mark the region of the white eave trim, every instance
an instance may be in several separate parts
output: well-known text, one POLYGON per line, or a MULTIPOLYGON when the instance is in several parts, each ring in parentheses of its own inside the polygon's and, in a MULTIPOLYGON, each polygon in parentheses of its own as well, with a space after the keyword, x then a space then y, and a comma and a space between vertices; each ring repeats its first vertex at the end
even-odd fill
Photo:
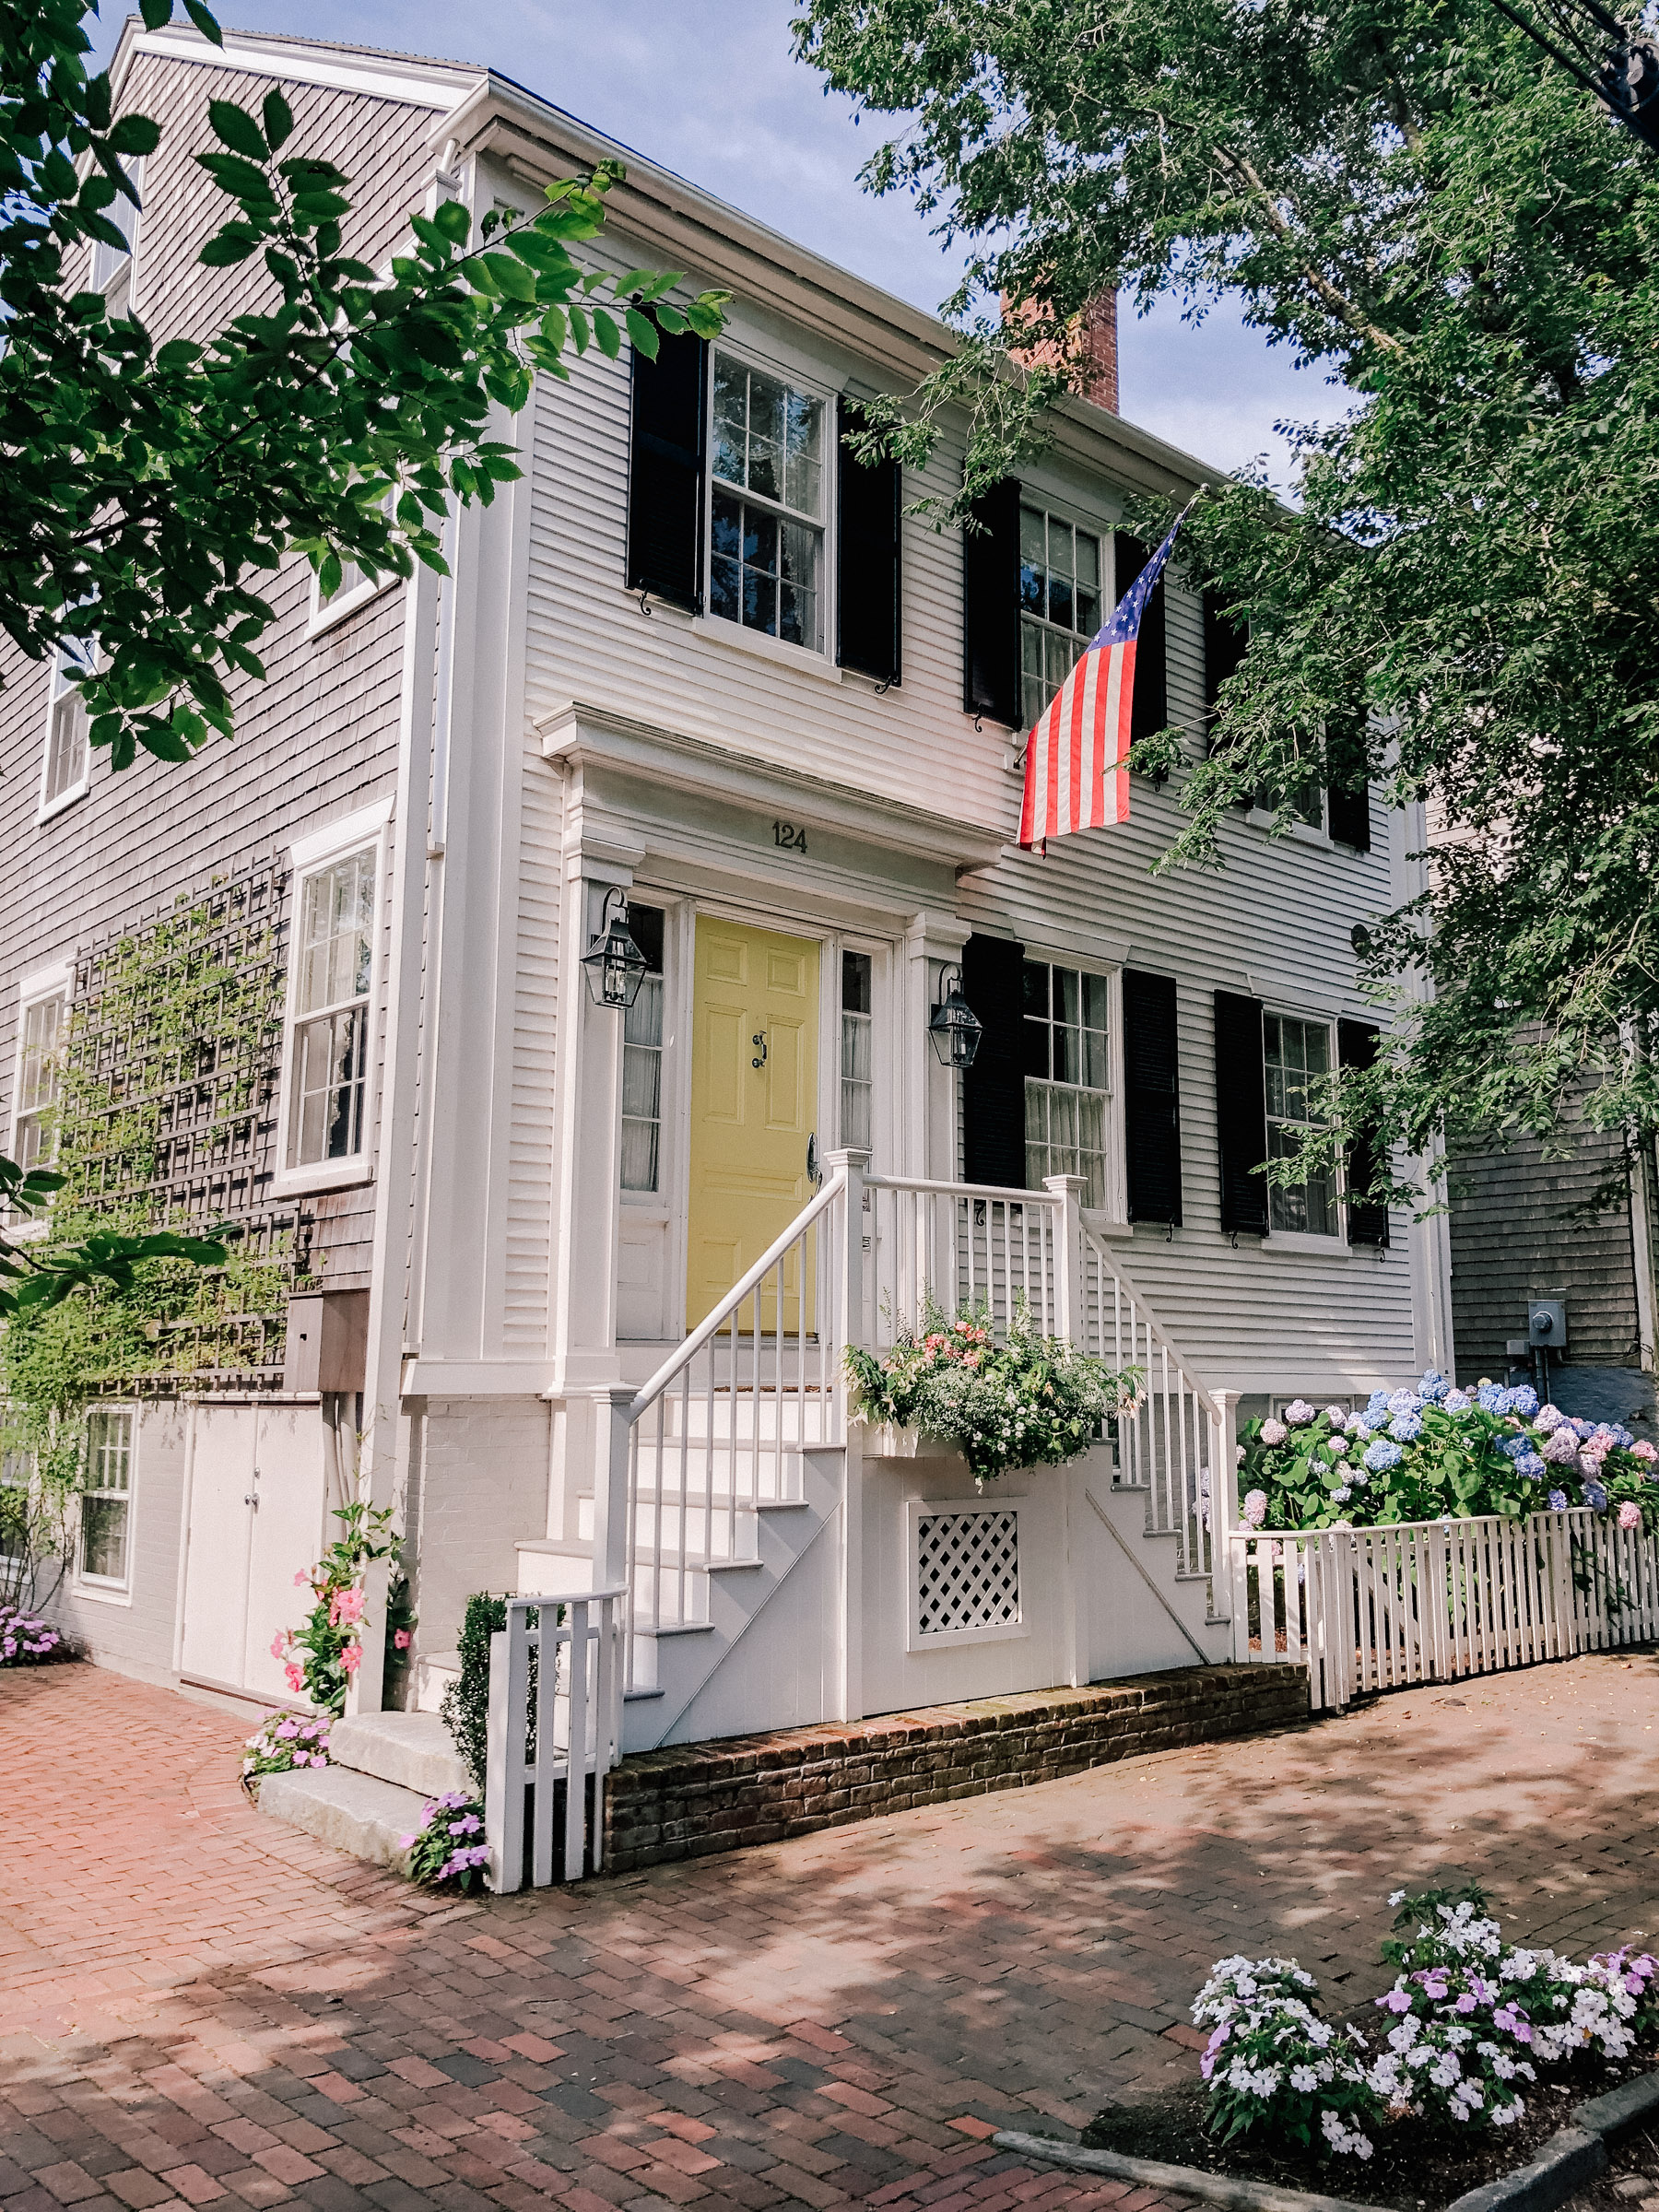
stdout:
POLYGON ((552 763, 591 764, 708 795, 758 814, 798 815, 803 793, 810 794, 823 827, 872 844, 967 870, 986 867, 1000 856, 1007 840, 1003 832, 950 818, 691 736, 635 721, 606 709, 574 700, 541 719, 535 725, 544 758, 552 763))
POLYGON ((477 68, 458 67, 447 73, 440 64, 343 47, 334 51, 312 43, 225 29, 223 49, 216 48, 191 27, 178 24, 123 40, 113 76, 137 54, 162 55, 176 61, 231 69, 297 83, 324 86, 448 112, 487 81, 477 68))

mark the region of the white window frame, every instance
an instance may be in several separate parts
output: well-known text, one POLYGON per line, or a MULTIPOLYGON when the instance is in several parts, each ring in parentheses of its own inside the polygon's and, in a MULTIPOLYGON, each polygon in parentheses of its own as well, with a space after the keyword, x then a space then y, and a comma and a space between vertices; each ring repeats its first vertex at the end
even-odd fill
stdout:
MULTIPOLYGON (((314 569, 311 570, 309 608, 306 633, 308 641, 324 634, 394 585, 407 581, 390 569, 377 578, 368 576, 350 560, 343 560, 343 570, 355 570, 358 582, 348 584, 343 576, 341 587, 324 603, 321 595, 319 572, 314 569)), ((388 505, 395 495, 387 493, 388 505)))
POLYGON ((92 1419, 112 1414, 124 1414, 130 1423, 127 1449, 127 1479, 124 1492, 88 1491, 84 1486, 80 1496, 123 1496, 126 1508, 124 1572, 120 1578, 89 1575, 84 1569, 84 1522, 78 1509, 74 1538, 74 1588, 77 1595, 100 1602, 128 1606, 133 1602, 139 1484, 139 1461, 140 1407, 131 1403, 95 1401, 84 1416, 88 1452, 92 1419))
MULTIPOLYGON (((1277 1229, 1272 1225, 1272 1185, 1268 1190, 1268 1227, 1265 1248, 1272 1252, 1298 1253, 1327 1259, 1350 1257, 1352 1250, 1347 1240, 1346 1176, 1339 1160, 1335 1171, 1335 1227, 1330 1233, 1277 1229)), ((1323 1028, 1328 1034, 1328 1066, 1334 1071, 1337 1065, 1337 1026, 1335 1019, 1318 1011, 1270 1000, 1264 1003, 1263 1016, 1296 1021, 1308 1028, 1323 1028)), ((1263 1048, 1264 1094, 1265 1098, 1265 1041, 1264 1032, 1263 1048)), ((1269 1119, 1265 1110, 1265 1128, 1269 1119)))
POLYGON ((277 1164, 272 1182, 273 1195, 286 1196, 361 1183, 371 1180, 374 1146, 374 1072, 378 1065, 380 1006, 382 984, 382 946, 386 888, 386 840, 393 801, 388 797, 290 842, 290 935, 282 1046, 282 1068, 278 1104, 277 1164), (294 1041, 300 1016, 298 1006, 304 884, 308 878, 358 852, 373 848, 376 887, 375 939, 368 1006, 365 1099, 361 1147, 351 1156, 329 1162, 288 1166, 291 1114, 294 1110, 294 1041))
MULTIPOLYGON (((63 1018, 66 1023, 71 994, 72 964, 67 959, 20 979, 8 1125, 8 1156, 15 1159, 20 1158, 19 1127, 22 1115, 21 1099, 26 1017, 30 1008, 56 996, 63 1001, 63 1018)), ((44 1223, 23 1222, 7 1230, 12 1236, 44 1233, 44 1223)))
POLYGON ((1028 1496, 999 1485, 996 1498, 909 1499, 905 1500, 906 1653, 919 1654, 963 1646, 1030 1639, 1032 1623, 1025 1609, 1030 1589, 1025 1558, 1020 1558, 1020 1618, 1012 1622, 923 1633, 920 1621, 919 1558, 921 1521, 943 1515, 963 1518, 1013 1513, 1016 1518, 1016 1548, 1018 1552, 1023 1531, 1018 1526, 1019 1516, 1030 1501, 1028 1496))
MULTIPOLYGON (((702 529, 703 606, 693 626, 721 640, 791 666, 807 668, 840 681, 841 675, 833 649, 838 613, 835 593, 837 553, 837 478, 840 392, 819 374, 797 362, 778 360, 739 342, 721 339, 711 349, 703 429, 705 455, 702 529), (713 439, 715 394, 714 355, 717 351, 747 370, 762 374, 819 402, 824 410, 822 513, 815 526, 820 533, 821 571, 818 587, 820 641, 817 646, 799 645, 755 629, 712 611, 712 510, 716 490, 724 489, 741 500, 752 496, 713 472, 713 439)), ((785 520, 805 518, 758 493, 754 501, 785 520)))
MULTIPOLYGON (((1123 963, 1063 946, 1027 941, 1023 948, 1025 960, 1085 972, 1106 980, 1109 991, 1108 1071, 1110 1087, 1107 1096, 1106 1132, 1105 1208, 1084 1207, 1087 1218, 1097 1230, 1128 1231, 1123 1057, 1124 1037, 1123 994, 1123 963)), ((1025 1077, 1022 1057, 1021 1095, 1023 1118, 1025 1077)), ((1019 1020, 1025 1020, 1022 981, 1019 1020)))
MULTIPOLYGON (((1077 645, 1073 663, 1115 606, 1115 525, 1087 515, 1065 499, 1052 497, 1036 485, 1022 485, 1019 503, 1023 531, 1023 510, 1041 511, 1046 524, 1051 520, 1070 527, 1075 536, 1079 530, 1094 538, 1098 546, 1100 617, 1093 630, 1064 632, 1046 617, 1029 616, 1020 596, 1018 618, 1021 628, 1020 669, 1020 710, 1023 720, 1025 678, 1023 636, 1025 624, 1030 620, 1045 635, 1070 636, 1077 645)), ((1040 715, 1022 724, 1029 731, 1040 715)))
MULTIPOLYGON (((103 293, 111 321, 135 316, 138 307, 138 266, 142 210, 119 192, 104 213, 128 239, 124 255, 100 241, 92 243, 88 269, 89 288, 103 293), (119 300, 112 300, 111 294, 120 285, 124 288, 119 300)), ((124 161, 124 165, 135 190, 142 201, 146 161, 143 156, 124 161)))
POLYGON ((81 770, 78 778, 55 794, 48 796, 48 785, 53 759, 54 723, 59 704, 76 688, 64 680, 64 650, 61 646, 52 654, 42 742, 37 816, 38 824, 46 824, 85 796, 89 789, 92 748, 89 736, 89 721, 83 704, 79 710, 87 725, 83 732, 81 770))

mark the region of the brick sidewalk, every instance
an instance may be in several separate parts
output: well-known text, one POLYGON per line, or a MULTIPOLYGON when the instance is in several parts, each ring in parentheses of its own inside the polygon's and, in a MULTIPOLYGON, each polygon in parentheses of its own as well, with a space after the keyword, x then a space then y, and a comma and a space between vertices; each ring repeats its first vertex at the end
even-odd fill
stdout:
POLYGON ((1659 1868, 1650 1809, 1659 1735, 1659 1660, 1599 1657, 1406 1696, 1300 1734, 1159 1755, 1022 1792, 916 1811, 764 1850, 531 1897, 446 1906, 259 1818, 233 1785, 240 1727, 218 1711, 83 1665, 0 1676, 0 1754, 7 1838, 0 1889, 0 2197, 6 2212, 54 2212, 58 2205, 376 2206, 394 2212, 879 2205, 902 2212, 1068 2206, 1159 2212, 1171 2201, 1018 2163, 987 2147, 997 2124, 1086 2121, 1107 2095, 1175 2081, 1194 2065, 1184 2010, 1208 1962, 1231 1949, 1292 1951, 1340 1995, 1370 1981, 1392 1887, 1478 1872, 1517 1936, 1580 1949, 1659 1927, 1659 1868))

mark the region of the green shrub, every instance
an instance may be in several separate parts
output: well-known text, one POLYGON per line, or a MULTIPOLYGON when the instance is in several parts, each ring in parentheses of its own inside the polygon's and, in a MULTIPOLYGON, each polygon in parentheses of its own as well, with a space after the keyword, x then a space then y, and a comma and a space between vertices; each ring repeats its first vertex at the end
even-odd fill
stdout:
POLYGON ((459 1642, 460 1679, 444 1691, 439 1710, 477 1790, 481 1794, 485 1786, 488 1709, 490 1639, 507 1624, 505 1597, 477 1593, 467 1600, 459 1642))

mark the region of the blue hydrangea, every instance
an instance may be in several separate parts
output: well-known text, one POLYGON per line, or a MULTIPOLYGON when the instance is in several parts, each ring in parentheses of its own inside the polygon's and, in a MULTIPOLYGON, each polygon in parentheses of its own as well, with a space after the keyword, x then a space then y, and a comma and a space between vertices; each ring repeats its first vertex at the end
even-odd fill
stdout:
POLYGON ((1388 1410, 1390 1394, 1386 1390, 1379 1389, 1371 1393, 1365 1410, 1366 1416, 1374 1420, 1388 1410))
POLYGON ((1399 1442, 1408 1442, 1416 1441, 1422 1434, 1422 1421, 1416 1412, 1403 1412, 1395 1415, 1389 1423, 1389 1434, 1399 1442))
POLYGON ((1621 1424, 1612 1424, 1612 1431, 1617 1444, 1621 1448, 1629 1449, 1636 1440, 1632 1431, 1621 1424))
POLYGON ((1534 1451, 1528 1450, 1515 1460, 1516 1471, 1525 1478, 1535 1481, 1542 1478, 1547 1471, 1547 1462, 1534 1451))
POLYGON ((1382 1473, 1399 1465, 1403 1459, 1404 1453, 1397 1443, 1379 1440, 1371 1444, 1364 1455, 1363 1464, 1371 1473, 1382 1473))
POLYGON ((1500 1449, 1511 1457, 1518 1461, 1524 1457, 1534 1455, 1532 1441, 1526 1435, 1516 1433, 1501 1440, 1500 1449))
POLYGON ((1506 1392, 1506 1403, 1502 1410, 1529 1418, 1538 1411, 1539 1402, 1536 1392, 1530 1385, 1519 1385, 1506 1392))
POLYGON ((1594 1424, 1586 1419, 1575 1417, 1571 1418, 1570 1425, 1581 1441, 1588 1440, 1594 1433, 1594 1424))
POLYGON ((1425 1402, 1433 1403, 1438 1402, 1446 1396, 1449 1387, 1446 1378, 1438 1371, 1431 1369, 1424 1372, 1418 1386, 1418 1394, 1425 1402))
POLYGON ((1347 1433, 1351 1436, 1362 1440, 1369 1440, 1377 1433, 1376 1427, 1365 1415, 1356 1414, 1350 1418, 1347 1433))
POLYGON ((1469 1409, 1473 1401, 1469 1394, 1460 1390, 1454 1388, 1449 1390, 1443 1402, 1443 1409, 1449 1413, 1459 1414, 1469 1409))
POLYGON ((1607 1505, 1607 1493, 1600 1484, 1586 1480, 1583 1489, 1584 1502, 1597 1512, 1606 1512, 1607 1505))
POLYGON ((1549 1490, 1547 1500, 1549 1510, 1553 1512, 1566 1511, 1568 1505, 1567 1493, 1558 1488, 1549 1490))
POLYGON ((1393 1415, 1414 1415, 1421 1411, 1422 1401, 1416 1392, 1402 1389, 1389 1395, 1385 1402, 1387 1411, 1393 1415))
POLYGON ((1476 1394, 1480 1406, 1489 1412, 1498 1413, 1504 1409, 1503 1403, 1508 1394, 1502 1387, 1488 1382, 1481 1386, 1476 1394))

